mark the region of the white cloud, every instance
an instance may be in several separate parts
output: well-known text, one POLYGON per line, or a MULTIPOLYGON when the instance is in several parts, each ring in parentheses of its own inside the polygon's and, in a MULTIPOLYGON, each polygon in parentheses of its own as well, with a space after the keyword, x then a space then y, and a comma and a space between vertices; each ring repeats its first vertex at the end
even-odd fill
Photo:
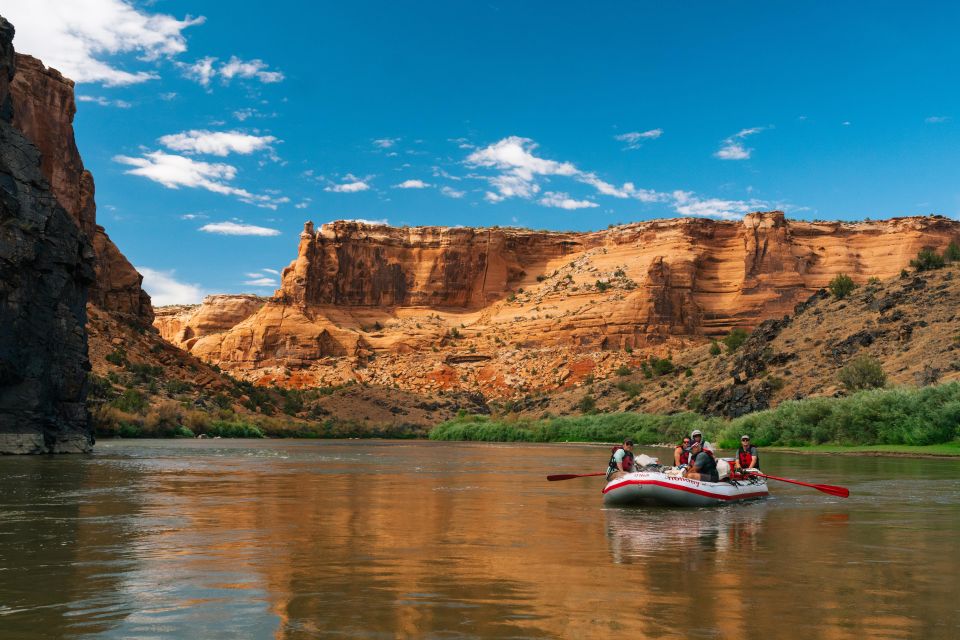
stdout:
POLYGON ((166 14, 153 14, 142 11, 125 0, 26 0, 4 3, 3 14, 16 28, 16 51, 36 56, 78 83, 102 83, 109 86, 134 84, 157 78, 156 71, 127 71, 113 65, 108 59, 113 55, 135 53, 140 61, 152 61, 162 57, 172 57, 187 50, 186 40, 182 33, 185 28, 205 22, 203 17, 178 19, 166 14))
POLYGON ((441 194, 448 197, 456 199, 460 199, 466 195, 466 191, 460 191, 448 186, 445 186, 440 189, 441 194))
POLYGON ((281 272, 277 270, 269 268, 265 268, 261 271, 268 273, 276 275, 280 275, 281 272))
POLYGON ((269 65, 260 59, 245 61, 235 56, 231 56, 230 60, 224 63, 217 64, 218 58, 209 56, 196 60, 193 64, 179 63, 183 76, 194 81, 207 88, 213 79, 219 76, 223 85, 229 84, 234 78, 249 79, 255 79, 263 83, 275 83, 280 82, 285 78, 282 72, 268 70, 269 65))
POLYGON ((570 198, 568 194, 557 192, 545 192, 544 197, 539 200, 539 204, 545 206, 562 208, 568 210, 574 210, 584 208, 591 208, 598 207, 597 203, 586 200, 577 200, 570 198))
POLYGON ((170 149, 187 153, 196 153, 209 154, 217 156, 226 156, 231 153, 236 153, 245 155, 260 150, 269 149, 271 144, 278 140, 273 136, 260 136, 243 133, 239 131, 231 131, 217 132, 205 130, 190 130, 184 132, 162 136, 158 141, 164 146, 170 149))
POLYGON ((288 202, 290 198, 254 194, 246 190, 226 184, 236 176, 237 169, 231 165, 220 163, 206 163, 183 156, 166 153, 162 151, 145 152, 142 157, 134 157, 119 155, 113 158, 115 162, 134 166, 124 173, 144 177, 159 183, 168 188, 177 189, 181 187, 200 188, 216 193, 235 196, 243 202, 267 208, 276 209, 278 204, 288 202))
POLYGON ((374 219, 376 220, 369 219, 358 218, 354 219, 344 219, 340 221, 345 222, 350 222, 368 225, 389 225, 389 221, 386 219, 374 219))
POLYGON ((398 141, 399 143, 400 138, 383 138, 373 140, 373 144, 377 147, 383 149, 388 149, 394 146, 398 141))
POLYGON ((742 130, 724 140, 723 145, 714 155, 716 158, 727 160, 738 160, 749 159, 753 150, 745 147, 742 141, 747 137, 763 131, 769 127, 755 127, 742 130))
POLYGON ((268 277, 258 277, 253 279, 245 281, 244 284, 249 286, 264 287, 274 287, 278 285, 278 283, 275 279, 268 277))
POLYGON ((642 145, 643 141, 657 139, 662 135, 663 131, 661 128, 640 132, 630 132, 614 136, 615 139, 627 143, 626 149, 639 149, 642 145))
POLYGON ((948 116, 930 116, 925 119, 925 123, 932 124, 939 124, 948 122, 952 119, 948 116))
POLYGON ((135 269, 143 275, 142 288, 150 295, 154 306, 160 306, 176 304, 195 304, 201 302, 204 296, 204 291, 199 285, 180 282, 175 279, 175 270, 162 271, 140 266, 135 269))
POLYGON ((731 200, 726 200, 714 198, 701 199, 690 192, 678 190, 671 194, 675 211, 681 215, 688 216, 706 217, 733 220, 742 218, 744 214, 766 208, 766 204, 762 201, 753 199, 747 201, 731 200))
POLYGON ((219 68, 219 74, 226 84, 235 77, 248 79, 255 78, 263 83, 274 83, 282 81, 285 75, 278 71, 267 71, 269 65, 259 59, 255 59, 248 61, 244 61, 235 56, 231 56, 230 60, 219 68))
POLYGON ((78 95, 76 100, 79 102, 93 103, 102 106, 111 106, 124 109, 132 107, 132 103, 124 100, 118 99, 111 100, 102 96, 78 95))
POLYGON ((180 216, 181 219, 186 220, 205 219, 210 217, 204 214, 200 214, 188 213, 189 214, 184 214, 180 216))
POLYGON ((621 198, 635 198, 647 202, 659 200, 661 195, 647 189, 638 189, 630 182, 619 188, 600 179, 596 174, 580 170, 572 163, 549 160, 537 157, 533 153, 539 146, 532 140, 515 136, 511 136, 470 154, 466 159, 467 165, 497 169, 501 172, 497 175, 484 177, 495 190, 486 192, 485 200, 496 203, 508 198, 517 197, 528 199, 535 197, 541 191, 537 178, 555 176, 568 177, 593 187, 601 194, 621 198))
POLYGON ((226 222, 209 223, 199 228, 200 231, 222 235, 241 236, 256 236, 267 237, 278 236, 281 232, 275 229, 247 224, 225 221, 226 222))
POLYGON ((431 185, 421 180, 417 179, 410 179, 405 181, 394 186, 394 188, 405 189, 422 189, 430 187, 431 185))
POLYGON ((309 207, 312 201, 312 198, 305 198, 301 201, 293 206, 297 209, 305 209, 309 207))
POLYGON ((346 182, 338 184, 331 184, 324 189, 326 192, 347 193, 355 193, 369 190, 371 188, 367 182, 369 177, 361 179, 351 174, 347 174, 344 178, 346 182))

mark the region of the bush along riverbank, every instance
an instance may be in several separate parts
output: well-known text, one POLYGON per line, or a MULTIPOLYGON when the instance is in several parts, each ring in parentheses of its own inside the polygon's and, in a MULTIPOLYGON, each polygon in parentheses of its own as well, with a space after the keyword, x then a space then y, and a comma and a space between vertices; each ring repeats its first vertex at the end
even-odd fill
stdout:
POLYGON ((816 445, 862 446, 867 445, 893 445, 924 446, 956 443, 960 438, 960 383, 954 382, 932 387, 870 390, 839 398, 814 398, 783 402, 774 409, 754 413, 732 420, 708 417, 693 413, 662 415, 634 413, 599 414, 525 421, 512 421, 492 419, 485 416, 465 416, 442 423, 430 431, 430 439, 502 442, 618 442, 627 436, 644 445, 676 442, 695 428, 704 431, 712 441, 723 448, 737 448, 740 434, 749 433, 757 446, 800 447, 816 445))

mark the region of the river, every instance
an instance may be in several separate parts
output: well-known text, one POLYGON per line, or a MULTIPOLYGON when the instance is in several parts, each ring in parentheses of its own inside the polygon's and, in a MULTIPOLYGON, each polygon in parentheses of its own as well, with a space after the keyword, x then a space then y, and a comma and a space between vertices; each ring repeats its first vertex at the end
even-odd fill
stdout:
MULTIPOLYGON (((609 638, 960 638, 960 554, 960 461, 761 454, 764 470, 775 475, 849 487, 852 496, 845 500, 771 480, 771 498, 765 501, 699 510, 603 509, 600 477, 546 483, 546 474, 591 472, 604 469, 610 448, 587 445, 517 445, 384 441, 190 441, 105 441, 90 456, 0 457, 0 638, 380 638, 609 638)), ((667 449, 637 450, 666 460, 667 449)))

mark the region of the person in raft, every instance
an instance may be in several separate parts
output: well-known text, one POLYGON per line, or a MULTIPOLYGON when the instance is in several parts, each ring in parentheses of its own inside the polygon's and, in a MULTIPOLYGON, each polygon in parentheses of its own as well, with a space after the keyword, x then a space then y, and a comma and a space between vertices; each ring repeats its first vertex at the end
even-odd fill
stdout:
POLYGON ((634 462, 635 458, 633 451, 634 443, 632 439, 625 439, 623 445, 616 447, 610 459, 607 474, 608 480, 615 472, 628 473, 635 470, 634 462))
POLYGON ((691 439, 687 437, 684 437, 681 443, 676 446, 674 453, 674 466, 678 467, 689 464, 689 460, 690 456, 689 451, 691 439))
POLYGON ((755 469, 759 469, 759 458, 757 448, 751 444, 750 436, 746 434, 741 436, 741 445, 737 453, 737 458, 735 461, 735 470, 740 471, 750 468, 755 469))
POLYGON ((685 470, 685 477, 706 482, 719 482, 719 475, 713 454, 709 450, 704 448, 701 440, 696 438, 692 440, 690 453, 691 457, 690 467, 685 470))

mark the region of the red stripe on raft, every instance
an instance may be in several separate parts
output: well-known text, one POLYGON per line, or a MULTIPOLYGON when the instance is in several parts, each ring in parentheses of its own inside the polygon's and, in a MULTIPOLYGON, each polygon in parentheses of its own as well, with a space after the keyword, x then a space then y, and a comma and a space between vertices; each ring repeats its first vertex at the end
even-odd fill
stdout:
POLYGON ((724 500, 733 500, 757 497, 768 495, 768 492, 758 492, 745 494, 727 495, 712 493, 691 487, 684 486, 679 484, 655 480, 628 480, 619 483, 613 486, 604 488, 603 493, 605 494, 610 491, 629 485, 653 485, 680 490, 712 498, 724 500))

